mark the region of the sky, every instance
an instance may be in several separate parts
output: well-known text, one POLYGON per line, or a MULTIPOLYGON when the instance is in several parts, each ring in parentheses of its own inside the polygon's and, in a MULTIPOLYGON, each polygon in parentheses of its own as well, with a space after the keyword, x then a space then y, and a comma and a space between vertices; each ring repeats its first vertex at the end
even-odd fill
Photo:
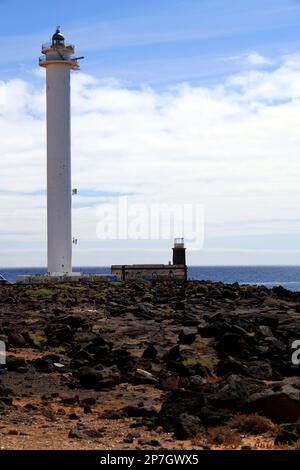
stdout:
MULTIPOLYGON (((172 239, 132 239, 102 240, 99 222, 104 207, 115 207, 123 197, 131 205, 139 205, 143 214, 156 204, 198 206, 202 209, 201 227, 197 227, 199 242, 191 245, 187 258, 190 265, 217 265, 300 264, 300 161, 299 157, 300 141, 300 0, 87 0, 80 2, 65 0, 56 5, 49 1, 0 0, 0 266, 46 266, 46 184, 45 71, 37 66, 42 43, 48 42, 59 24, 67 41, 76 45, 76 54, 86 57, 80 62, 81 71, 72 73, 72 183, 79 193, 73 197, 73 235, 78 241, 73 250, 73 265, 93 266, 142 262, 168 262, 171 256, 172 239)), ((186 236, 183 229, 177 236, 186 236)))

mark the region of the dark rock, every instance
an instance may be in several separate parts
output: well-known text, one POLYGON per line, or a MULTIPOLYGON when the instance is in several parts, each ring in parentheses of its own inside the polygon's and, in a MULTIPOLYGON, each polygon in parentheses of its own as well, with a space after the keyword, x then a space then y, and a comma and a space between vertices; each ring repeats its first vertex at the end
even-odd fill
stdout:
POLYGON ((219 342, 216 347, 219 357, 223 358, 229 355, 239 356, 239 355, 243 356, 248 351, 248 347, 246 342, 244 338, 240 334, 234 333, 225 333, 219 340, 219 342))
POLYGON ((105 432, 104 428, 99 429, 95 429, 89 428, 81 424, 77 424, 77 425, 73 427, 70 431, 68 436, 69 438, 88 439, 100 438, 103 436, 103 432, 105 432))
POLYGON ((225 321, 219 321, 213 322, 207 325, 200 325, 198 328, 198 332, 202 338, 209 338, 213 337, 218 338, 222 335, 231 330, 231 326, 230 323, 224 320, 225 321))
POLYGON ((135 359, 127 349, 123 347, 123 348, 113 350, 113 357, 114 365, 115 363, 123 374, 126 373, 125 377, 128 377, 128 373, 129 373, 135 369, 136 369, 136 361, 135 359))
POLYGON ((140 304, 136 310, 135 313, 136 316, 144 319, 147 320, 151 319, 153 317, 149 310, 148 306, 147 306, 144 304, 140 304))
POLYGON ((72 396, 62 397, 60 401, 61 401, 61 403, 68 405, 72 405, 77 404, 79 400, 79 396, 77 395, 72 396))
POLYGON ((295 293, 284 288, 285 287, 279 286, 277 286, 272 288, 272 290, 276 297, 286 299, 292 299, 295 297, 295 293))
POLYGON ((272 337, 273 335, 272 331, 270 327, 266 325, 260 325, 258 328, 258 330, 261 336, 265 337, 263 338, 272 337))
POLYGON ((80 404, 84 406, 91 406, 95 405, 97 400, 96 399, 94 396, 90 396, 86 397, 80 400, 80 404))
POLYGON ((81 367, 78 372, 73 372, 74 376, 78 378, 81 386, 88 389, 93 389, 98 390, 104 388, 108 388, 113 387, 118 384, 120 380, 120 376, 119 371, 116 367, 114 368, 104 368, 100 371, 96 369, 89 367, 81 367))
POLYGON ((155 417, 159 414, 158 413, 155 409, 151 407, 141 406, 129 405, 124 408, 124 410, 129 417, 155 417))
POLYGON ((6 406, 10 406, 14 403, 13 402, 12 398, 8 397, 1 396, 0 399, 0 403, 6 405, 6 406))
POLYGON ((90 367, 83 367, 78 370, 77 376, 82 387, 89 389, 90 388, 94 388, 98 386, 101 382, 102 381, 102 377, 101 372, 97 370, 90 367))
POLYGON ((10 371, 25 372, 27 369, 27 362, 22 358, 18 358, 14 356, 8 356, 6 359, 6 366, 9 372, 10 371))
POLYGON ((196 416, 199 414, 200 410, 205 403, 204 397, 202 393, 186 390, 181 390, 180 389, 171 391, 166 399, 163 403, 160 411, 158 417, 158 424, 162 426, 167 432, 174 432, 176 427, 179 416, 183 414, 187 414, 191 416, 196 416))
POLYGON ((186 327, 181 330, 179 334, 178 341, 181 344, 186 344, 190 345, 191 344, 195 341, 197 333, 198 332, 196 328, 188 328, 186 327))
POLYGON ((49 373, 53 371, 54 370, 54 366, 52 360, 46 359, 42 358, 38 358, 32 361, 32 365, 39 371, 41 372, 45 372, 49 373))
POLYGON ((266 361, 256 361, 248 362, 244 370, 245 375, 255 378, 263 380, 268 380, 272 379, 273 375, 272 367, 271 366, 269 362, 265 360, 266 361))
POLYGON ((204 426, 208 427, 212 426, 216 426, 224 423, 228 421, 232 416, 232 412, 226 409, 225 410, 211 406, 212 405, 206 405, 208 406, 203 406, 199 411, 198 413, 202 422, 204 426))
POLYGON ((13 347, 16 348, 22 348, 26 347, 27 343, 25 339, 22 334, 15 332, 10 332, 8 335, 8 345, 13 347))
POLYGON ((277 316, 276 317, 276 313, 275 315, 268 315, 264 316, 261 320, 261 325, 265 325, 270 327, 272 330, 276 330, 278 326, 279 320, 277 316))
POLYGON ((208 395, 208 399, 210 404, 216 407, 226 409, 241 409, 246 400, 249 394, 249 391, 247 387, 247 383, 244 378, 234 374, 213 385, 212 393, 208 395))
POLYGON ((75 426, 69 432, 68 437, 70 438, 74 438, 83 439, 84 437, 84 435, 82 431, 75 426))
POLYGON ((49 325, 45 330, 45 335, 47 336, 48 344, 52 346, 58 346, 62 344, 63 343, 70 343, 72 342, 74 337, 73 336, 72 330, 70 326, 65 324, 52 324, 54 325, 49 325))
POLYGON ((70 362, 70 366, 69 364, 70 369, 78 370, 79 369, 82 367, 89 366, 90 362, 92 362, 91 357, 90 360, 80 358, 82 359, 72 359, 70 362))
POLYGON ((224 376, 230 374, 237 374, 244 375, 246 366, 242 361, 240 361, 236 358, 229 356, 228 357, 223 359, 218 362, 216 370, 218 376, 224 376))
POLYGON ((72 329, 76 329, 84 327, 87 325, 87 322, 85 318, 77 315, 68 315, 60 317, 57 320, 62 323, 64 323, 70 326, 71 328, 72 329))
POLYGON ((147 346, 143 353, 142 357, 146 359, 155 360, 156 360, 158 353, 158 352, 154 345, 152 344, 151 344, 147 346))
POLYGON ((173 425, 173 430, 176 438, 181 440, 190 439, 194 437, 202 431, 203 431, 203 427, 199 418, 195 416, 185 413, 181 413, 183 414, 178 415, 176 419, 174 420, 173 425))
POLYGON ((154 375, 149 372, 142 369, 138 369, 135 371, 134 378, 134 382, 138 384, 158 384, 158 380, 154 375))
POLYGON ((275 445, 286 444, 292 444, 296 442, 300 437, 298 434, 287 430, 280 430, 277 435, 274 442, 275 445))
POLYGON ((261 392, 250 396, 247 402, 247 409, 255 412, 262 413, 277 423, 291 422, 296 422, 300 417, 300 391, 291 385, 285 385, 274 391, 271 387, 261 392))
POLYGON ((125 415, 125 414, 124 410, 120 410, 116 411, 104 411, 101 415, 101 417, 102 419, 115 420, 123 419, 125 415))
POLYGON ((28 410, 29 411, 36 411, 38 408, 38 406, 34 404, 30 403, 26 403, 28 404, 24 405, 24 409, 28 410))
POLYGON ((180 377, 176 374, 166 374, 162 376, 161 376, 159 380, 159 388, 166 391, 170 391, 178 388, 179 387, 180 377))
POLYGON ((173 361, 180 360, 181 358, 180 348, 179 345, 177 345, 173 347, 164 355, 164 359, 167 363, 169 361, 173 361))
POLYGON ((192 388, 197 388, 201 387, 208 382, 207 381, 204 377, 203 377, 199 375, 194 375, 189 378, 189 387, 192 388))
POLYGON ((138 440, 138 444, 143 445, 141 446, 145 446, 160 447, 161 445, 161 444, 158 440, 154 439, 144 439, 142 438, 138 440))

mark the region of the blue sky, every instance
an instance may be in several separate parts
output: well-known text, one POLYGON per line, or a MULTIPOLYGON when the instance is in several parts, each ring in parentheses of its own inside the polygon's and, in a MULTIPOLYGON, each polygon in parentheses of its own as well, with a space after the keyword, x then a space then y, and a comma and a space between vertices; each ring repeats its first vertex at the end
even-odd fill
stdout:
POLYGON ((56 25, 60 24, 67 41, 76 44, 76 54, 85 56, 80 72, 72 76, 72 115, 73 185, 79 189, 74 202, 73 219, 74 235, 79 241, 74 250, 74 265, 101 265, 119 262, 167 262, 170 256, 169 242, 103 242, 96 238, 96 207, 125 195, 135 203, 152 204, 156 202, 202 204, 205 212, 204 249, 189 252, 189 264, 300 264, 300 222, 298 218, 300 165, 299 156, 300 136, 298 124, 300 109, 300 0, 98 0, 72 1, 0 0, 1 27, 0 42, 0 266, 33 266, 46 265, 46 200, 45 75, 38 66, 41 44, 50 40, 56 25))
POLYGON ((155 0, 148 1, 134 0, 86 0, 85 2, 63 1, 56 8, 51 1, 15 0, 11 1, 1 0, 0 7, 2 21, 0 40, 1 47, 0 68, 3 77, 22 76, 26 70, 35 66, 39 52, 38 45, 44 41, 48 41, 56 24, 60 24, 68 39, 78 45, 78 52, 86 55, 85 72, 102 77, 112 77, 127 81, 129 86, 139 85, 142 81, 157 87, 184 80, 203 83, 220 79, 220 76, 232 73, 240 67, 234 59, 247 51, 255 50, 272 58, 276 58, 283 53, 298 52, 299 38, 300 2, 296 0, 155 0), (233 60, 224 61, 226 57, 233 60))

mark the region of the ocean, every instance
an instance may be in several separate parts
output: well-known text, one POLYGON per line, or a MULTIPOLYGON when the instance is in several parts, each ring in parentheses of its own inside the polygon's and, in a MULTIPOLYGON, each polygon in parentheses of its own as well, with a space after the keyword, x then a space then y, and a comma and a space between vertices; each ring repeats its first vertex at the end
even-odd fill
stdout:
MULTIPOLYGON (((188 268, 188 278, 196 280, 204 280, 221 281, 225 283, 232 283, 264 285, 270 288, 274 286, 281 285, 287 289, 294 291, 300 291, 300 266, 192 266, 188 268)), ((46 272, 46 268, 0 268, 0 272, 9 282, 15 282, 17 274, 41 274, 46 272)), ((90 273, 110 273, 110 267, 74 267, 74 271, 90 273)))

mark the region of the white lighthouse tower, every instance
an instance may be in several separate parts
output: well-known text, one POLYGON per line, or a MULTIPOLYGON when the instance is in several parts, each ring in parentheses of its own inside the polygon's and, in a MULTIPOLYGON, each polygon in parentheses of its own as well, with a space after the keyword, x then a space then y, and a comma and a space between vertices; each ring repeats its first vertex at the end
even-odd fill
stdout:
POLYGON ((77 59, 74 55, 74 46, 66 43, 58 27, 52 38, 52 43, 42 45, 42 56, 39 61, 39 65, 46 68, 47 100, 47 229, 48 251, 48 273, 52 275, 67 275, 72 273, 72 251, 71 190, 71 140, 70 117, 70 71, 79 69, 77 59))

